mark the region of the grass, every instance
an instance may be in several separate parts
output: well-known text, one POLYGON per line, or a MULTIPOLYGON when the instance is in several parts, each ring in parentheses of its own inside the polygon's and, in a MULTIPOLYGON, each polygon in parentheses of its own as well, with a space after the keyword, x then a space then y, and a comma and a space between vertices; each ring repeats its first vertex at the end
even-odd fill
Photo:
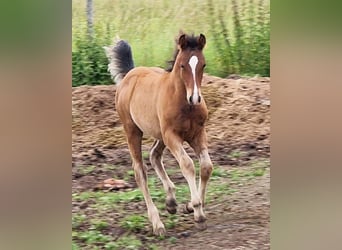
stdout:
POLYGON ((73 194, 73 200, 78 201, 84 201, 92 199, 93 200, 97 203, 102 205, 120 203, 139 201, 143 201, 143 197, 141 193, 138 189, 133 189, 135 190, 125 191, 120 191, 115 193, 113 192, 101 192, 103 191, 95 192, 85 192, 77 193, 73 194))
POLYGON ((100 231, 109 227, 110 226, 108 222, 98 219, 92 219, 91 221, 90 219, 91 225, 90 230, 100 230, 100 231))
POLYGON ((96 166, 86 166, 88 167, 84 167, 80 169, 80 172, 84 175, 85 175, 89 174, 95 170, 96 166))
POLYGON ((142 242, 136 237, 131 235, 129 236, 125 236, 121 237, 117 240, 114 242, 108 242, 108 243, 104 245, 104 249, 116 250, 127 249, 139 249, 139 247, 143 246, 142 242))
POLYGON ((121 224, 122 227, 128 230, 133 232, 137 232, 144 228, 144 227, 148 225, 148 221, 146 217, 141 215, 130 215, 123 218, 123 219, 120 224, 121 224))
POLYGON ((124 178, 122 178, 126 181, 130 180, 130 179, 134 178, 135 174, 134 175, 134 170, 132 169, 128 170, 127 170, 124 175, 124 178))
POLYGON ((117 166, 113 165, 106 164, 101 167, 106 170, 111 170, 109 171, 114 170, 117 168, 115 167, 117 166))
MULTIPOLYGON (((142 193, 139 189, 111 192, 96 191, 98 192, 86 191, 71 194, 74 203, 80 202, 89 204, 86 209, 77 210, 73 212, 72 219, 72 249, 138 249, 142 247, 145 249, 158 249, 158 242, 163 242, 171 245, 176 244, 178 239, 173 235, 160 238, 151 235, 151 225, 147 218, 147 213, 142 193), (115 231, 118 228, 124 232, 116 236, 112 233, 113 227, 115 231), (135 210, 131 208, 133 204, 137 204, 139 209, 135 210)), ((218 166, 214 167, 207 191, 207 204, 215 204, 227 201, 227 197, 239 191, 240 183, 246 183, 265 174, 269 164, 269 159, 259 159, 251 162, 248 166, 241 168, 236 168, 228 169, 218 166)), ((165 205, 165 194, 160 181, 157 176, 149 176, 148 181, 151 196, 159 210, 161 218, 166 228, 169 232, 175 229, 181 223, 187 223, 183 220, 191 215, 184 215, 180 213, 171 215, 166 212, 165 205)), ((176 195, 178 204, 185 204, 190 198, 189 188, 187 184, 178 183, 176 186, 176 195)), ((173 169, 169 169, 170 179, 179 170, 173 169)), ((134 172, 131 169, 129 176, 134 176, 134 172)), ((194 163, 197 169, 199 166, 198 162, 194 163)))
POLYGON ((175 244, 177 242, 177 238, 175 237, 171 237, 170 236, 169 241, 171 244, 175 244))
POLYGON ((269 75, 269 37, 270 23, 269 9, 270 1, 256 0, 246 1, 205 0, 199 1, 191 0, 187 1, 175 0, 171 2, 166 0, 157 1, 147 0, 110 0, 94 1, 94 22, 95 36, 92 41, 87 40, 86 28, 85 1, 81 0, 73 0, 72 15, 73 86, 84 84, 105 84, 112 83, 106 70, 107 63, 102 46, 111 44, 112 38, 118 35, 131 43, 136 66, 153 66, 166 67, 166 61, 171 59, 174 48, 174 39, 180 29, 187 32, 202 33, 207 36, 207 44, 204 52, 207 60, 206 72, 210 74, 224 77, 232 73, 236 73, 244 75, 269 75))
POLYGON ((72 228, 75 229, 79 228, 86 220, 86 218, 87 220, 86 215, 82 214, 76 214, 72 216, 72 228))
POLYGON ((112 237, 105 235, 100 232, 96 230, 90 230, 88 231, 84 231, 73 235, 74 237, 87 244, 98 244, 110 242, 112 239, 112 237))
POLYGON ((223 169, 218 166, 213 166, 213 170, 211 175, 211 179, 218 179, 222 177, 227 177, 228 175, 228 174, 227 170, 223 169))
POLYGON ((267 168, 269 167, 270 163, 268 159, 259 159, 261 160, 256 160, 251 163, 250 164, 248 171, 245 170, 235 169, 229 171, 228 178, 232 180, 237 182, 242 180, 244 178, 251 179, 262 176, 265 174, 267 168))
POLYGON ((229 158, 235 159, 239 159, 245 155, 245 152, 238 150, 232 150, 228 155, 229 158))
POLYGON ((148 160, 149 158, 149 152, 147 151, 143 151, 142 154, 142 156, 144 160, 148 160))
POLYGON ((168 229, 174 228, 179 220, 179 218, 177 214, 171 214, 171 216, 170 214, 165 222, 165 226, 167 230, 168 229))
POLYGON ((98 198, 99 203, 101 204, 105 204, 120 203, 120 202, 124 203, 128 202, 141 201, 143 200, 143 196, 139 189, 135 189, 127 192, 123 191, 121 191, 117 193, 106 193, 98 198))

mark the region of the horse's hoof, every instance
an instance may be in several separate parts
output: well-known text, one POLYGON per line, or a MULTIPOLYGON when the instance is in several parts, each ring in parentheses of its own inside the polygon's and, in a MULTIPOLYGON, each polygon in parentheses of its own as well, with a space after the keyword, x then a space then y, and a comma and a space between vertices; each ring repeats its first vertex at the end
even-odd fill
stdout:
POLYGON ((154 235, 159 236, 164 236, 166 233, 166 231, 164 227, 158 227, 160 228, 153 229, 153 231, 154 235))
POLYGON ((167 200, 166 203, 166 207, 167 211, 171 214, 175 214, 177 211, 177 206, 178 206, 175 200, 173 199, 169 200, 167 200))
POLYGON ((201 230, 206 230, 207 229, 207 225, 205 221, 203 222, 195 222, 195 226, 197 229, 203 231, 201 230))
POLYGON ((166 207, 166 208, 168 212, 168 213, 172 214, 176 214, 177 210, 177 207, 166 207))
POLYGON ((195 225, 197 229, 201 230, 205 230, 207 228, 206 219, 204 216, 201 216, 197 219, 195 219, 195 225))
POLYGON ((185 204, 182 210, 184 214, 189 214, 194 212, 193 208, 189 205, 189 203, 188 203, 186 204, 185 204))

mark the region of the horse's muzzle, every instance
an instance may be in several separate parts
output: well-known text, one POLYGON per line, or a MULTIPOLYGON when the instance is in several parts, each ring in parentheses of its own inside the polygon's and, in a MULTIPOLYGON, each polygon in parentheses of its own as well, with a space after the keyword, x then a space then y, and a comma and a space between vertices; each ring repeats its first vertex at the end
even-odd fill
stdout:
POLYGON ((193 98, 193 96, 190 96, 189 99, 189 104, 192 105, 196 105, 200 104, 201 100, 201 96, 198 95, 197 98, 193 98))

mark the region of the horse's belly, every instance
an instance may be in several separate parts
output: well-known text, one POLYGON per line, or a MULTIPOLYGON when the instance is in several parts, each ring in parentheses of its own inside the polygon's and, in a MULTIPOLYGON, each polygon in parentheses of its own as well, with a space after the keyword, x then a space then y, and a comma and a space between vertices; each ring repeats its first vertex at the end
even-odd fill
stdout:
POLYGON ((145 135, 148 135, 153 137, 157 139, 161 139, 162 138, 159 123, 157 116, 153 114, 150 112, 143 113, 139 112, 134 112, 134 110, 131 110, 131 115, 134 122, 140 129, 145 135))

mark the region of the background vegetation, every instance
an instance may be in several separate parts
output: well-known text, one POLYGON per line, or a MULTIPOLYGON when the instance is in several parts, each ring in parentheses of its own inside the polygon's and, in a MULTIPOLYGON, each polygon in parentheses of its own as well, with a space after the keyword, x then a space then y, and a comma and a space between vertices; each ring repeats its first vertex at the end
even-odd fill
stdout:
POLYGON ((197 34, 202 33, 207 36, 207 45, 204 51, 207 62, 206 73, 222 77, 232 74, 270 76, 270 23, 269 0, 190 0, 186 1, 180 0, 169 1, 165 0, 94 0, 94 39, 90 40, 87 34, 86 5, 86 0, 73 0, 73 18, 72 31, 73 41, 72 48, 73 86, 85 85, 112 84, 107 68, 108 62, 102 47, 111 44, 114 37, 118 35, 129 42, 132 46, 135 65, 154 66, 166 67, 166 61, 171 59, 175 45, 174 40, 180 29, 189 33, 193 32, 197 34))

